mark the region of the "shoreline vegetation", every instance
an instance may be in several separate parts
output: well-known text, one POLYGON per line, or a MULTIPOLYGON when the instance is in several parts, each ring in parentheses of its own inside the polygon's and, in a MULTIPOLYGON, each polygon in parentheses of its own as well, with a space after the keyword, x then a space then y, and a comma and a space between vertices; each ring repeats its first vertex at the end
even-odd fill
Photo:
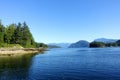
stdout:
POLYGON ((45 51, 47 49, 43 48, 0 48, 0 56, 6 56, 17 55, 30 54, 34 54, 45 51))
POLYGON ((10 24, 11 25, 6 25, 6 26, 2 24, 1 19, 0 22, 0 56, 3 55, 20 55, 25 54, 36 53, 40 52, 45 51, 45 50, 47 47, 47 45, 43 43, 41 43, 35 42, 34 38, 27 24, 26 23, 26 22, 21 23, 21 22, 16 23, 18 24, 14 23, 10 24))

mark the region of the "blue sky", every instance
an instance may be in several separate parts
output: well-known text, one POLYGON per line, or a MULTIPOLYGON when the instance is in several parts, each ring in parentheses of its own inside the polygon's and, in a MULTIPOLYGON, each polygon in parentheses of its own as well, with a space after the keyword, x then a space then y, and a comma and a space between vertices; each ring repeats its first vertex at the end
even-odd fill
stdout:
POLYGON ((120 0, 0 0, 0 20, 1 18, 3 24, 8 25, 11 23, 15 23, 22 22, 26 21, 35 39, 35 41, 39 42, 50 43, 69 42, 75 42, 79 40, 84 40, 93 41, 94 39, 103 37, 107 38, 120 39, 120 0))

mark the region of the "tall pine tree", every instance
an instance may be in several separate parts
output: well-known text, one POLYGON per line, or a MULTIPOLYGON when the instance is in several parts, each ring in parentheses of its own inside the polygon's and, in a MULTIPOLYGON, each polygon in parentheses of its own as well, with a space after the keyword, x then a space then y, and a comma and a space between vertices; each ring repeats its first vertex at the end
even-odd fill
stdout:
POLYGON ((23 28, 22 26, 23 30, 22 28, 23 35, 22 40, 23 40, 22 45, 25 47, 31 47, 35 46, 35 42, 33 38, 32 34, 31 34, 27 24, 26 23, 25 21, 23 24, 23 28))
POLYGON ((20 23, 19 22, 14 31, 14 33, 12 37, 12 43, 17 44, 22 44, 22 24, 20 23))
POLYGON ((15 28, 14 24, 9 25, 7 28, 6 26, 4 38, 5 43, 6 43, 10 44, 12 39, 12 37, 14 33, 15 28))
POLYGON ((0 19, 0 44, 4 43, 4 38, 5 28, 2 23, 0 19))

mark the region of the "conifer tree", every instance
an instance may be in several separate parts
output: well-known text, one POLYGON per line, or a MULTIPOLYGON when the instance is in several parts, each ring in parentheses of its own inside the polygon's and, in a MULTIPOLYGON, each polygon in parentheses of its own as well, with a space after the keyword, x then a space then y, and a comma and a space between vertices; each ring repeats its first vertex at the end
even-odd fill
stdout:
POLYGON ((4 38, 5 28, 2 23, 0 19, 0 44, 4 43, 4 38))
POLYGON ((14 33, 15 28, 14 24, 9 25, 8 28, 7 26, 5 30, 4 39, 5 43, 11 44, 10 43, 12 42, 10 42, 14 33))
POLYGON ((22 25, 20 22, 17 24, 11 24, 5 27, 3 25, 1 21, 0 22, 0 48, 3 44, 4 47, 4 44, 18 44, 22 46, 23 47, 27 48, 32 47, 36 47, 36 44, 32 35, 32 34, 29 29, 28 25, 27 25, 25 21, 22 25))

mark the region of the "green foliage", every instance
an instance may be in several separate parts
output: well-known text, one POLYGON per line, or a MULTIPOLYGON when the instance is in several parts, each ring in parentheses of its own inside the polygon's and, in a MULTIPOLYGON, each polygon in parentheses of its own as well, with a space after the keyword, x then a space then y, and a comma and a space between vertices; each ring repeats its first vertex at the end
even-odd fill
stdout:
POLYGON ((12 24, 6 27, 4 37, 4 41, 5 43, 9 43, 10 45, 10 40, 11 40, 14 33, 15 28, 14 24, 12 24))
POLYGON ((19 24, 17 25, 13 35, 12 37, 13 39, 13 43, 18 44, 22 44, 22 24, 21 23, 17 23, 19 24))
POLYGON ((6 48, 22 48, 22 46, 18 44, 12 44, 2 43, 0 46, 6 48))
POLYGON ((105 46, 108 47, 117 47, 119 45, 116 43, 106 43, 105 46))
POLYGON ((101 42, 91 42, 90 45, 90 47, 105 47, 105 43, 101 42))
POLYGON ((120 46, 120 40, 119 40, 115 42, 118 44, 116 45, 120 46))
POLYGON ((39 49, 41 47, 45 48, 49 47, 45 44, 43 43, 36 43, 36 45, 39 49))
POLYGON ((9 46, 9 44, 18 44, 26 48, 30 48, 31 47, 35 48, 36 46, 36 44, 32 35, 27 24, 25 23, 27 22, 21 23, 20 22, 17 24, 11 24, 5 27, 3 26, 1 20, 0 22, 0 47, 9 46))
POLYGON ((4 43, 4 36, 5 28, 2 24, 1 19, 0 21, 0 44, 3 43, 4 43))
POLYGON ((115 43, 109 43, 97 42, 91 42, 90 45, 90 47, 118 47, 118 43, 114 42, 115 43))

